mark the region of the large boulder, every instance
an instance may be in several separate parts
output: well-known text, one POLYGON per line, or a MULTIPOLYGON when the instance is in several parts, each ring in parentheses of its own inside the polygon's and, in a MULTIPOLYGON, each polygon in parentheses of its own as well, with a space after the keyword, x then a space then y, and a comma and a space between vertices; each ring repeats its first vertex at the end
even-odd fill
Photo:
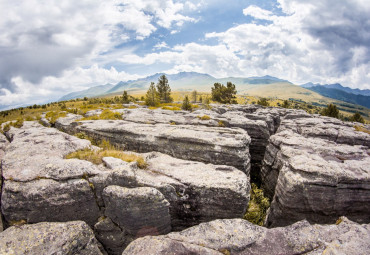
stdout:
POLYGON ((123 255, 134 254, 231 254, 283 254, 287 255, 300 254, 367 254, 370 248, 370 244, 368 241, 370 237, 370 225, 360 225, 349 220, 344 217, 339 220, 337 225, 311 225, 306 221, 300 221, 290 226, 270 229, 258 226, 241 219, 217 220, 207 223, 203 223, 183 231, 162 236, 152 237, 146 237, 137 239, 128 246, 123 253, 123 255))
POLYGON ((82 140, 64 133, 52 128, 46 128, 35 122, 25 122, 22 128, 12 128, 8 133, 12 141, 7 147, 6 152, 2 160, 2 174, 4 182, 2 192, 1 211, 8 226, 20 222, 34 223, 44 221, 59 221, 82 220, 93 226, 99 216, 99 211, 89 179, 101 171, 90 162, 75 159, 67 160, 62 158, 67 154, 76 150, 82 149, 90 146, 90 141, 82 140))
POLYGON ((122 120, 97 120, 93 121, 81 121, 76 127, 77 132, 84 132, 95 138, 108 140, 113 144, 126 149, 141 152, 158 151, 178 158, 204 162, 208 163, 234 166, 249 173, 250 167, 250 157, 249 150, 250 138, 245 130, 215 127, 193 126, 162 124, 155 124, 157 125, 135 123, 122 120))
POLYGON ((271 198, 272 202, 266 222, 267 226, 283 226, 304 219, 317 223, 333 223, 339 216, 344 215, 353 220, 360 222, 370 222, 370 168, 369 148, 363 146, 339 144, 318 138, 308 138, 288 130, 272 135, 263 162, 262 177, 265 194, 271 198))
POLYGON ((109 186, 104 189, 103 194, 105 205, 105 215, 127 232, 130 235, 134 237, 139 237, 149 235, 157 235, 169 233, 171 229, 171 221, 169 211, 169 203, 162 194, 157 189, 149 187, 128 188, 117 186, 109 186))
POLYGON ((18 226, 10 227, 0 234, 0 254, 32 255, 36 254, 40 255, 59 254, 79 254, 84 255, 97 254, 106 254, 99 243, 94 236, 93 232, 85 222, 79 221, 71 221, 73 222, 55 223, 46 222, 29 225, 18 226))

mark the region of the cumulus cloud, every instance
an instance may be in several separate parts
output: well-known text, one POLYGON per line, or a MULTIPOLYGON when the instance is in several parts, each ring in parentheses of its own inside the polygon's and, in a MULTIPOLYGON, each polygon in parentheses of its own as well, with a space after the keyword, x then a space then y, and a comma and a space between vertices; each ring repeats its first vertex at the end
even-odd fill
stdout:
POLYGON ((196 70, 209 73, 217 77, 237 75, 243 76, 254 75, 272 75, 287 79, 298 84, 304 83, 309 81, 325 83, 340 82, 345 86, 370 89, 369 73, 370 67, 370 23, 368 19, 370 15, 370 5, 367 1, 357 0, 340 1, 324 0, 319 2, 311 0, 278 0, 282 14, 276 15, 271 11, 255 6, 247 6, 243 11, 244 15, 250 16, 257 20, 269 20, 267 24, 255 22, 237 25, 223 32, 215 32, 206 34, 206 38, 219 43, 211 46, 203 44, 193 43, 177 46, 158 53, 154 53, 143 56, 131 55, 121 60, 127 63, 144 64, 165 63, 174 65, 168 72, 196 70))
POLYGON ((119 72, 113 66, 109 69, 102 68, 95 64, 88 68, 83 68, 79 67, 72 69, 65 70, 59 78, 52 76, 46 76, 37 84, 32 83, 19 76, 12 78, 11 82, 15 84, 19 88, 17 93, 13 93, 6 88, 0 88, 0 99, 1 105, 15 105, 21 102, 29 104, 39 103, 41 101, 45 101, 45 99, 50 99, 57 100, 60 96, 68 93, 72 91, 77 91, 86 89, 93 86, 109 83, 114 84, 120 81, 134 80, 142 77, 138 75, 131 75, 123 71, 119 72))
POLYGON ((33 0, 23 1, 19 0, 9 1, 0 0, 1 17, 0 22, 0 89, 0 94, 12 93, 20 93, 24 88, 14 81, 20 79, 36 86, 46 77, 59 77, 65 74, 64 71, 79 66, 91 66, 101 54, 114 50, 116 46, 131 40, 144 39, 161 27, 168 29, 177 28, 185 22, 196 22, 192 17, 181 14, 184 8, 184 4, 170 0, 165 1, 159 0, 133 0, 81 1, 33 0))

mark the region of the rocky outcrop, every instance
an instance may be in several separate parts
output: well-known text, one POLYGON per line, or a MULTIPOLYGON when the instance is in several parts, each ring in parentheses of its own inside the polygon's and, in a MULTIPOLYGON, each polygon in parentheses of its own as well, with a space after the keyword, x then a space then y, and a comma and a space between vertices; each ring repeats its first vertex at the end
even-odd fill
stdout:
POLYGON ((93 121, 81 121, 76 127, 76 132, 84 132, 93 137, 99 139, 107 139, 113 144, 125 149, 140 152, 158 151, 178 158, 215 164, 235 166, 237 168, 249 173, 250 167, 250 157, 249 150, 250 138, 245 130, 240 129, 236 129, 212 127, 159 124, 154 125, 148 124, 141 124, 119 120, 97 120, 93 121))
POLYGON ((42 221, 59 221, 82 220, 93 226, 99 216, 99 210, 89 183, 88 178, 98 173, 99 169, 90 162, 73 159, 69 160, 62 159, 66 154, 90 146, 90 141, 82 140, 51 128, 46 128, 34 122, 25 122, 21 129, 13 128, 7 133, 13 140, 7 147, 2 163, 2 175, 4 179, 1 202, 1 211, 8 226, 20 222, 34 223, 42 221))
POLYGON ((73 222, 59 223, 48 223, 48 222, 29 225, 18 226, 10 227, 0 234, 0 254, 19 254, 32 255, 36 254, 40 255, 55 254, 79 254, 83 255, 96 254, 106 254, 106 253, 94 236, 94 234, 87 224, 81 221, 71 221, 73 222))
POLYGON ((104 158, 105 164, 112 170, 102 178, 97 176, 90 179, 96 188, 97 194, 101 193, 102 189, 110 185, 116 185, 129 188, 144 186, 153 187, 159 190, 170 203, 170 209, 172 228, 178 230, 204 222, 220 218, 241 218, 245 212, 249 199, 249 193, 250 189, 249 178, 242 172, 230 166, 220 166, 178 159, 156 152, 141 155, 143 155, 148 165, 146 169, 140 169, 133 163, 129 164, 118 159, 112 158, 104 158))
POLYGON ((360 225, 342 217, 337 225, 311 225, 306 221, 301 221, 286 227, 269 229, 255 225, 242 219, 216 220, 208 223, 204 223, 177 233, 172 233, 162 236, 151 237, 149 236, 135 240, 124 250, 123 255, 130 254, 218 254, 283 254, 287 255, 300 254, 367 254, 370 248, 369 240, 370 232, 370 225, 360 225))
POLYGON ((122 228, 130 235, 134 237, 140 237, 148 235, 157 235, 169 233, 171 229, 171 223, 169 211, 169 203, 162 194, 157 189, 149 187, 131 188, 127 188, 116 186, 109 186, 104 189, 103 194, 105 205, 105 215, 122 228))
POLYGON ((147 164, 145 169, 139 168, 136 162, 128 163, 116 158, 106 157, 103 164, 97 166, 87 161, 75 159, 64 159, 64 156, 71 152, 89 147, 94 149, 88 140, 82 140, 52 128, 46 128, 35 122, 26 122, 21 129, 12 128, 7 134, 13 141, 7 145, 2 167, 4 182, 1 201, 1 209, 7 226, 45 221, 53 221, 64 222, 72 220, 82 220, 93 226, 97 237, 110 254, 119 254, 130 241, 137 237, 132 229, 140 229, 142 224, 157 226, 160 234, 169 232, 169 227, 176 230, 219 218, 229 218, 242 217, 248 204, 250 187, 249 178, 246 174, 232 166, 207 164, 199 162, 179 159, 156 152, 137 155, 144 158, 147 164), (140 199, 141 190, 149 191, 140 199), (122 212, 125 208, 126 213, 123 220, 122 212), (118 192, 109 192, 113 188, 118 192), (130 219, 129 215, 137 215, 130 219), (140 196, 136 200, 135 195, 140 196))
POLYGON ((309 118, 284 119, 281 124, 279 128, 278 132, 285 130, 290 130, 303 136, 308 138, 312 137, 316 138, 320 138, 325 140, 332 141, 338 144, 357 145, 362 145, 366 146, 370 149, 370 135, 364 132, 357 131, 354 127, 355 124, 350 122, 344 122, 334 118, 319 116, 321 117, 309 118))
POLYGON ((283 226, 304 219, 317 223, 333 223, 339 216, 344 215, 353 220, 360 222, 370 222, 370 178, 370 164, 369 149, 365 146, 340 144, 318 138, 307 138, 290 130, 285 130, 271 137, 263 163, 262 174, 263 186, 267 195, 273 199, 267 219, 266 226, 283 226))

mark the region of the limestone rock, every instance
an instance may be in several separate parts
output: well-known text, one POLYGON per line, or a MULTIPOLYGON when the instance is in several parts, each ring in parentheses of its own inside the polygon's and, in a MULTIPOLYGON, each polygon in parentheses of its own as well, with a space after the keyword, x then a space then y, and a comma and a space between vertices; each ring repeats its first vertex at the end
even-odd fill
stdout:
POLYGON ((287 255, 300 254, 320 254, 324 252, 330 254, 367 254, 370 248, 369 240, 370 236, 370 225, 362 225, 352 222, 342 217, 340 225, 311 225, 306 221, 301 221, 289 226, 270 229, 258 226, 241 219, 235 219, 217 220, 210 222, 201 224, 177 233, 171 233, 164 236, 139 238, 131 243, 122 254, 161 254, 170 253, 172 249, 178 249, 180 254, 227 254, 283 254, 287 255))
POLYGON ((40 255, 57 254, 79 254, 83 255, 98 254, 106 254, 99 243, 95 238, 93 232, 86 223, 79 221, 73 221, 75 222, 57 223, 49 223, 49 222, 13 227, 9 228, 0 234, 0 254, 32 255, 36 254, 40 255))
POLYGON ((291 130, 296 133, 300 134, 305 137, 313 137, 320 138, 338 143, 339 144, 358 145, 362 145, 370 147, 370 135, 364 132, 356 131, 354 127, 354 123, 348 122, 344 122, 334 118, 319 116, 321 117, 309 118, 284 119, 281 124, 279 128, 278 132, 285 130, 291 130))
POLYGON ((116 186, 109 186, 103 190, 103 196, 105 204, 105 214, 128 233, 130 235, 136 238, 141 236, 167 234, 171 229, 171 221, 169 211, 169 203, 162 194, 157 189, 148 187, 132 188, 127 188, 116 186))
POLYGON ((66 117, 62 117, 57 119, 55 123, 55 127, 60 130, 64 132, 66 132, 70 134, 74 134, 77 133, 76 128, 79 124, 79 122, 75 122, 78 120, 84 117, 80 115, 68 113, 66 117))
POLYGON ((25 122, 21 129, 13 128, 7 133, 11 136, 12 141, 8 146, 2 162, 2 175, 4 179, 1 204, 1 210, 8 225, 21 221, 32 223, 43 221, 58 221, 83 220, 92 226, 99 216, 99 209, 96 203, 95 196, 88 179, 101 171, 90 162, 74 159, 68 160, 62 159, 65 155, 76 150, 85 148, 91 145, 89 141, 76 138, 52 128, 46 128, 35 122, 25 122))
POLYGON ((360 222, 370 222, 370 168, 370 151, 366 146, 338 144, 318 138, 306 138, 289 130, 285 130, 271 137, 264 159, 262 171, 262 178, 266 195, 273 198, 267 220, 267 226, 283 226, 304 219, 314 223, 333 223, 339 216, 344 215, 353 220, 360 222))
POLYGON ((113 223, 110 218, 106 217, 95 224, 94 229, 95 235, 98 240, 104 247, 107 252, 112 255, 121 255, 124 249, 128 244, 132 240, 127 237, 125 231, 118 226, 118 225, 113 223))
POLYGON ((94 121, 80 121, 81 125, 77 126, 76 129, 96 138, 107 139, 113 144, 123 147, 127 150, 132 150, 142 152, 158 151, 179 158, 215 164, 231 165, 248 173, 250 168, 250 157, 249 150, 250 138, 245 130, 239 129, 222 128, 214 127, 193 126, 162 124, 151 125, 134 123, 121 120, 98 120, 94 121))
POLYGON ((113 169, 105 178, 103 184, 98 183, 99 179, 95 177, 91 179, 98 193, 101 188, 110 185, 117 185, 127 187, 136 187, 145 186, 154 187, 159 190, 171 204, 170 209, 172 225, 173 229, 178 230, 204 222, 213 220, 219 218, 241 218, 244 214, 249 201, 249 194, 250 188, 249 177, 242 172, 230 166, 206 164, 200 162, 188 161, 174 158, 164 154, 155 152, 142 155, 149 166, 145 169, 139 169, 133 164, 128 164, 118 159, 110 158, 104 158, 105 163, 113 169))

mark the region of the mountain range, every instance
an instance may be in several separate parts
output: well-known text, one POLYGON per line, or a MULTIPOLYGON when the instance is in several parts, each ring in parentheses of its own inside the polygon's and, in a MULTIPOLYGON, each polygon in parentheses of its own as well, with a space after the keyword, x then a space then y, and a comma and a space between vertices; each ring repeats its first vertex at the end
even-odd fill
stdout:
POLYGON ((350 89, 352 88, 345 87, 338 83, 334 84, 326 84, 322 85, 320 84, 306 83, 301 86, 310 90, 318 93, 323 96, 339 100, 350 103, 364 106, 370 109, 370 90, 350 89))
MULTIPOLYGON (((170 74, 166 76, 173 91, 190 91, 195 90, 207 92, 210 91, 214 83, 219 82, 225 84, 229 81, 239 86, 248 85, 262 85, 278 83, 289 83, 291 82, 274 77, 266 75, 267 76, 246 78, 238 77, 216 78, 210 75, 193 72, 181 72, 177 74, 170 74)), ((134 91, 147 90, 151 82, 157 82, 159 77, 165 73, 158 73, 147 77, 132 81, 123 82, 121 81, 114 85, 110 84, 96 86, 86 90, 70 93, 60 98, 60 101, 86 97, 94 97, 121 93, 125 90, 130 91, 134 91)))

